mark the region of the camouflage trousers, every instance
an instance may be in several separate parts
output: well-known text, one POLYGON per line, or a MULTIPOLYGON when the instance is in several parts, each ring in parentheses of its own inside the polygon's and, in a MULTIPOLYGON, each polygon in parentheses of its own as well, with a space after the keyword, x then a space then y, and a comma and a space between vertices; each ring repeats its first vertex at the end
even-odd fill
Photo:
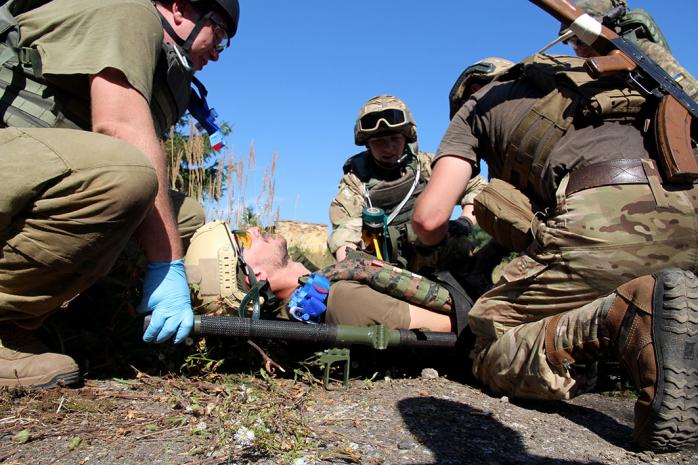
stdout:
POLYGON ((642 184, 595 187, 565 197, 566 177, 558 189, 556 210, 535 232, 536 241, 525 254, 511 261, 505 268, 501 282, 477 301, 469 316, 469 324, 477 338, 473 353, 473 372, 477 378, 495 392, 519 398, 540 399, 566 399, 574 396, 583 380, 576 380, 567 373, 559 373, 548 365, 545 350, 545 326, 552 316, 562 314, 572 327, 569 332, 579 339, 593 332, 598 323, 599 309, 612 298, 618 286, 636 277, 673 266, 695 271, 698 264, 698 245, 696 210, 698 206, 698 186, 666 189, 659 185, 642 184))
MULTIPOLYGON (((12 320, 29 329, 39 326, 49 313, 74 297, 107 273, 133 233, 151 208, 157 187, 154 169, 144 154, 131 145, 113 138, 89 132, 65 129, 24 129, 0 128, 0 170, 3 186, 0 197, 0 321, 12 320)), ((180 229, 190 236, 204 221, 202 208, 180 194, 172 196, 174 206, 179 212, 180 229)))

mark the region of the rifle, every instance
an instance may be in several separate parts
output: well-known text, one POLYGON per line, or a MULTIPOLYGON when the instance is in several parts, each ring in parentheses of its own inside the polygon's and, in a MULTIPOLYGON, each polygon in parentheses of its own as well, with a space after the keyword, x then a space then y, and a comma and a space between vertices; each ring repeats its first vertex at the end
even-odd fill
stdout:
POLYGON ((605 74, 618 72, 627 73, 629 84, 652 99, 659 101, 654 121, 654 134, 660 156, 658 161, 663 166, 667 181, 671 183, 692 182, 698 178, 698 162, 692 146, 691 131, 698 131, 698 105, 668 73, 631 42, 623 38, 584 12, 570 0, 528 0, 550 14, 575 34, 579 39, 602 56, 588 58, 584 66, 590 76, 597 78, 605 74))

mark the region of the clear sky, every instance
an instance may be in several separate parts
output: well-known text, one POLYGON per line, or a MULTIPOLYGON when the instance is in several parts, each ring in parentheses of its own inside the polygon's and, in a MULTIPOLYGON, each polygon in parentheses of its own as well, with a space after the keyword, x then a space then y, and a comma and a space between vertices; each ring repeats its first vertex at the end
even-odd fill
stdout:
MULTIPOLYGON (((363 150, 353 144, 353 126, 360 107, 370 97, 385 93, 401 97, 411 109, 417 122, 420 149, 434 152, 448 125, 448 93, 454 81, 466 66, 487 56, 499 56, 517 61, 535 52, 556 37, 559 24, 545 12, 526 0, 493 0, 487 1, 423 0, 241 0, 241 18, 237 35, 217 63, 212 63, 197 75, 209 88, 209 104, 217 109, 221 119, 231 123, 234 131, 225 140, 237 156, 245 156, 253 142, 259 167, 250 184, 261 185, 264 166, 269 164, 274 151, 278 153, 275 202, 283 219, 320 223, 328 223, 328 208, 342 174, 342 165, 348 157, 363 150)), ((643 8, 651 13, 667 38, 677 59, 694 75, 698 75, 698 57, 695 32, 698 21, 698 0, 628 0, 632 8, 643 8)), ((562 45, 552 50, 558 53, 569 53, 569 48, 562 45)))

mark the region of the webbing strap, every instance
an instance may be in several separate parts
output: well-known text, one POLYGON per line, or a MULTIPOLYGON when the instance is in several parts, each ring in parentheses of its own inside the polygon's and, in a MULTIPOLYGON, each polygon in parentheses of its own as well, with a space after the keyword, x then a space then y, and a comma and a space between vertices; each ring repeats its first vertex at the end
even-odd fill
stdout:
POLYGON ((579 101, 560 92, 554 90, 538 101, 514 129, 505 153, 505 161, 502 179, 524 190, 531 186, 536 187, 539 183, 553 148, 566 132, 572 124, 572 119, 579 101))
POLYGON ((16 59, 17 56, 15 50, 10 47, 0 45, 0 66, 1 66, 13 59, 16 59))

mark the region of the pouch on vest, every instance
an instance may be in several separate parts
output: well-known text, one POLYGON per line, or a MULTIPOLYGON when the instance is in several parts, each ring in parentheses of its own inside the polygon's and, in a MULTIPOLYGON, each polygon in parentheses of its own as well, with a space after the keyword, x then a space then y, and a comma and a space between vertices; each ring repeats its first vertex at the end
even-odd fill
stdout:
POLYGON ((504 247, 512 251, 524 251, 533 240, 531 226, 535 216, 531 202, 528 197, 512 185, 494 177, 485 188, 474 198, 474 213, 481 228, 493 237, 495 241, 504 247))

